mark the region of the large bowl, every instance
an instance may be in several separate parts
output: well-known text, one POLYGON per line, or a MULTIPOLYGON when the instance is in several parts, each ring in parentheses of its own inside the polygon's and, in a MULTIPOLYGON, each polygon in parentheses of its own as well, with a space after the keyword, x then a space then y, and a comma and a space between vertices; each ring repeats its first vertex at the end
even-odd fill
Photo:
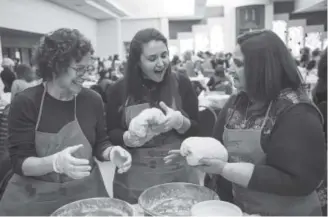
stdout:
POLYGON ((243 213, 241 209, 237 206, 231 203, 225 202, 223 201, 213 200, 211 201, 204 201, 194 205, 191 209, 191 215, 194 216, 200 217, 205 216, 232 216, 239 217, 243 216, 243 213))
POLYGON ((134 208, 128 203, 121 200, 116 199, 112 198, 89 198, 91 199, 86 199, 73 202, 61 207, 51 214, 51 216, 133 216, 136 214, 134 208))
POLYGON ((191 216, 191 207, 195 204, 205 201, 210 200, 219 200, 218 195, 213 191, 205 187, 193 184, 187 183, 168 183, 166 184, 158 185, 147 189, 141 194, 138 200, 138 203, 143 210, 146 215, 155 216, 191 216))

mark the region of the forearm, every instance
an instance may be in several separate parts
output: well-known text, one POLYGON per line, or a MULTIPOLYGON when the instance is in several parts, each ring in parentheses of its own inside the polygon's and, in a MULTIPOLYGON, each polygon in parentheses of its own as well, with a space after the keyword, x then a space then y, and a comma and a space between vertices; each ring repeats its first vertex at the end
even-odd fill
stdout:
POLYGON ((224 167, 221 175, 226 179, 232 182, 246 188, 248 187, 250 181, 253 174, 254 168, 255 167, 254 164, 249 163, 245 163, 239 162, 241 163, 227 163, 224 167))
POLYGON ((54 171, 53 166, 53 161, 54 155, 49 155, 51 156, 41 157, 29 157, 25 159, 22 165, 22 169, 23 175, 28 176, 40 176, 45 175, 49 173, 54 171))

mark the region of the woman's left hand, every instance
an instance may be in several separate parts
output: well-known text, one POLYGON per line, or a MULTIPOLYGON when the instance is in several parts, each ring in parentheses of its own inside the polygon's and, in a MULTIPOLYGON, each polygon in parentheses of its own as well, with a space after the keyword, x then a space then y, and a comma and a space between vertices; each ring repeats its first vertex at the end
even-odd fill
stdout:
POLYGON ((221 175, 222 172, 224 168, 227 163, 221 160, 217 159, 212 159, 204 158, 200 160, 199 161, 200 165, 194 167, 206 173, 211 174, 217 174, 221 175))
POLYGON ((123 148, 119 146, 115 146, 111 149, 110 154, 110 160, 114 165, 118 167, 118 173, 122 173, 126 172, 130 169, 132 160, 131 154, 126 150, 123 148))
POLYGON ((178 130, 182 128, 183 122, 184 117, 180 111, 173 110, 173 109, 167 106, 164 102, 160 102, 160 106, 163 110, 165 114, 166 118, 166 119, 162 125, 164 129, 164 131, 168 131, 173 129, 178 130))

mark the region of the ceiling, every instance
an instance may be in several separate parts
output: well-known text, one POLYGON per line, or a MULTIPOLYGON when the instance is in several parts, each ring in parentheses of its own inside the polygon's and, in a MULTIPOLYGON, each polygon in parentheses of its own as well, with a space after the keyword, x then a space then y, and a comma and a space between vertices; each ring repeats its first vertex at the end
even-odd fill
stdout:
POLYGON ((127 10, 134 17, 166 17, 193 16, 195 13, 195 0, 111 0, 111 2, 115 2, 115 4, 119 5, 127 10))
POLYGON ((118 17, 122 18, 127 17, 139 18, 155 17, 159 17, 176 18, 187 17, 191 18, 196 16, 201 17, 206 6, 206 0, 46 0, 48 1, 95 19, 108 19, 118 17))
POLYGON ((60 6, 64 7, 82 14, 95 19, 106 19, 118 17, 123 17, 128 15, 124 10, 124 9, 117 7, 116 6, 112 4, 110 0, 46 0, 51 2, 60 6))

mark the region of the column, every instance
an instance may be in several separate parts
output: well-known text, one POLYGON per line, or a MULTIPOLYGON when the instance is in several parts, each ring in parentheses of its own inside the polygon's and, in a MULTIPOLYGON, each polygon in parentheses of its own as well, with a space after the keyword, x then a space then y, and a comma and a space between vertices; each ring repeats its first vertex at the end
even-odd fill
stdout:
POLYGON ((168 40, 169 38, 169 22, 168 18, 160 18, 160 26, 162 34, 164 34, 164 35, 168 40))
POLYGON ((273 1, 269 2, 269 3, 265 5, 265 29, 270 29, 271 31, 273 27, 274 15, 274 10, 273 1))

